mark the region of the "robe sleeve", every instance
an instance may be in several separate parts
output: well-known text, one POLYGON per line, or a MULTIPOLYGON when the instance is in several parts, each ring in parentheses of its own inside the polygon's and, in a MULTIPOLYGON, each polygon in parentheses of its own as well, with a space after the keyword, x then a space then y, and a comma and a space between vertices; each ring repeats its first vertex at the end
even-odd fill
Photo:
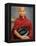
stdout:
POLYGON ((30 20, 29 27, 29 35, 28 35, 30 38, 31 41, 32 37, 32 22, 30 20))
POLYGON ((17 19, 14 24, 13 30, 17 30, 19 25, 19 23, 17 19))

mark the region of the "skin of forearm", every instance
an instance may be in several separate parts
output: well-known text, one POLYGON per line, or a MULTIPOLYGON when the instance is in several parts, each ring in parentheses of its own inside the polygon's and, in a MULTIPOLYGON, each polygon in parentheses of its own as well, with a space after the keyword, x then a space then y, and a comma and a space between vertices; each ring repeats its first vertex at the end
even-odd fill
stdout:
POLYGON ((29 37, 24 35, 22 37, 15 29, 14 33, 18 38, 23 39, 21 38, 25 39, 29 39, 29 37))
POLYGON ((14 34, 19 38, 21 38, 21 36, 15 29, 14 34))

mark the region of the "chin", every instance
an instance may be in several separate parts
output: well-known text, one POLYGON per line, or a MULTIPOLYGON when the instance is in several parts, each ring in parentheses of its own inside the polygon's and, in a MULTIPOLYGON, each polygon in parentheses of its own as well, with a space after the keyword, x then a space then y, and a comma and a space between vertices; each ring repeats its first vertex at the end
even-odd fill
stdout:
POLYGON ((21 17, 25 15, 20 15, 21 17))

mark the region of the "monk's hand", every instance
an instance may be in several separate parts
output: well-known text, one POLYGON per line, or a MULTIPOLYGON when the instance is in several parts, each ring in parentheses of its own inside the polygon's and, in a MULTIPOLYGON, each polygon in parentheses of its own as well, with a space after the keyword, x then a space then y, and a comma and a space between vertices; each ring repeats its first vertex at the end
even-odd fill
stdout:
POLYGON ((31 39, 27 36, 21 36, 21 40, 26 40, 31 39))

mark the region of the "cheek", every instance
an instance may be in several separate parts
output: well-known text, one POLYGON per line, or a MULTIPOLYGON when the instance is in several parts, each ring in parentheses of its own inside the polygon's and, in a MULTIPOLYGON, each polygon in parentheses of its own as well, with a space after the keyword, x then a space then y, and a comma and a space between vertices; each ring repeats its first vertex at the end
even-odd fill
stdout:
POLYGON ((19 12, 19 14, 24 14, 24 12, 19 12))
POLYGON ((21 15, 24 15, 24 12, 21 12, 21 15))
POLYGON ((27 13, 25 12, 21 12, 22 15, 25 15, 27 13))
POLYGON ((24 12, 21 13, 24 14, 24 12))
POLYGON ((21 14, 21 12, 18 13, 21 14))

